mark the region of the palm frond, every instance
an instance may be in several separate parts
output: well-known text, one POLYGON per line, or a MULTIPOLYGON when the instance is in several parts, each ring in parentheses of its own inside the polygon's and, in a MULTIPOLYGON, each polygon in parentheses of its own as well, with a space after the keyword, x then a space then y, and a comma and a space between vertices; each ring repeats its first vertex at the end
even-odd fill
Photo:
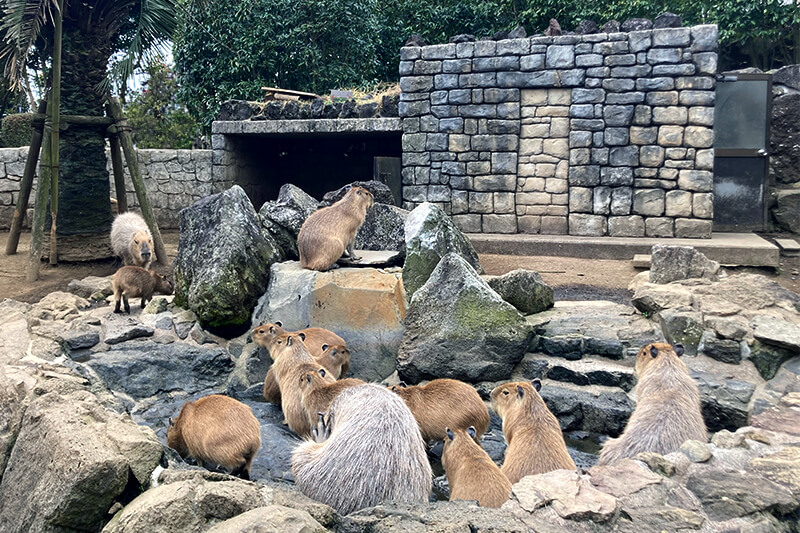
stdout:
POLYGON ((24 73, 29 53, 35 42, 40 35, 43 27, 53 23, 53 15, 58 9, 58 4, 56 0, 0 0, 0 10, 2 14, 2 23, 0 27, 0 59, 4 64, 4 74, 9 80, 13 87, 19 88, 22 73, 24 73))

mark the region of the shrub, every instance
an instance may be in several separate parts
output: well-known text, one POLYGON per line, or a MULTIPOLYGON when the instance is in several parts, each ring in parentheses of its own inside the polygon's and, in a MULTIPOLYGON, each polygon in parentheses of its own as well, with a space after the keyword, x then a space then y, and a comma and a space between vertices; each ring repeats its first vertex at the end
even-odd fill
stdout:
POLYGON ((5 147, 17 147, 30 145, 32 134, 32 113, 19 113, 8 115, 2 119, 2 125, 0 128, 0 146, 5 147))

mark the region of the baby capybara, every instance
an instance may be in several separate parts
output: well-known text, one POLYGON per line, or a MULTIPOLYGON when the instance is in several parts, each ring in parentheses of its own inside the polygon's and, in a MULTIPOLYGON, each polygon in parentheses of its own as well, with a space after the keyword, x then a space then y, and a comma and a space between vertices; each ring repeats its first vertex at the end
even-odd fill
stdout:
POLYGON ((115 273, 112 279, 112 283, 116 305, 114 312, 120 313, 120 302, 124 303, 125 312, 130 314, 129 297, 141 297, 141 307, 144 308, 155 292, 166 295, 171 295, 173 289, 170 282, 156 273, 137 266, 124 266, 115 273))

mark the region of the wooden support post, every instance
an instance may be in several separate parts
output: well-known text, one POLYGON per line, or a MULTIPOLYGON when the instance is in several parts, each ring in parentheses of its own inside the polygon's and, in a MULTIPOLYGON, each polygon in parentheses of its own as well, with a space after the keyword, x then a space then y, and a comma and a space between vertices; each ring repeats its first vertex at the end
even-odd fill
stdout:
POLYGON ((163 265, 167 264, 168 259, 161 235, 147 193, 139 168, 137 156, 130 133, 130 129, 124 117, 119 99, 115 97, 109 97, 109 108, 116 123, 117 134, 125 157, 131 178, 142 212, 143 217, 150 229, 153 236, 156 256, 157 260, 163 265))
POLYGON ((127 200, 125 183, 124 178, 124 172, 120 142, 116 133, 109 133, 109 137, 111 158, 117 203, 117 213, 120 214, 127 212, 127 200))
POLYGON ((50 189, 51 168, 50 163, 51 145, 52 137, 47 126, 44 132, 39 180, 38 181, 34 215, 31 226, 31 240, 29 254, 29 260, 27 268, 27 281, 32 282, 39 280, 39 271, 41 260, 42 241, 50 189))
MULTIPOLYGON (((11 227, 5 251, 6 255, 12 255, 17 253, 17 250, 23 223, 28 206, 37 164, 39 159, 43 136, 44 124, 39 125, 35 125, 21 182, 19 195, 11 223, 11 227)), ((39 105, 37 113, 46 113, 47 101, 43 98, 39 105)))
POLYGON ((59 174, 60 118, 61 72, 62 32, 64 0, 58 0, 58 10, 54 22, 54 40, 52 62, 52 103, 50 111, 52 116, 51 137, 51 191, 50 204, 51 220, 49 260, 51 265, 56 265, 58 260, 57 239, 58 190, 59 174))

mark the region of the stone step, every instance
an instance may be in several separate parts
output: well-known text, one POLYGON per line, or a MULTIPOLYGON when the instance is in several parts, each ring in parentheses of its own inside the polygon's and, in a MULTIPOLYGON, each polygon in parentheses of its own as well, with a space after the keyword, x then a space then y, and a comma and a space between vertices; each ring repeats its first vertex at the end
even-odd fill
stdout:
POLYGON ((787 257, 795 257, 800 256, 800 245, 795 239, 787 238, 776 238, 775 243, 779 246, 781 255, 787 257))
POLYGON ((635 254, 632 260, 632 264, 634 268, 645 269, 649 269, 651 266, 651 255, 647 254, 635 254))
POLYGON ((527 353, 515 370, 515 379, 531 380, 536 378, 574 384, 580 386, 587 386, 596 385, 622 389, 627 392, 633 389, 636 380, 633 367, 593 357, 585 357, 579 360, 569 360, 540 353, 527 353))

